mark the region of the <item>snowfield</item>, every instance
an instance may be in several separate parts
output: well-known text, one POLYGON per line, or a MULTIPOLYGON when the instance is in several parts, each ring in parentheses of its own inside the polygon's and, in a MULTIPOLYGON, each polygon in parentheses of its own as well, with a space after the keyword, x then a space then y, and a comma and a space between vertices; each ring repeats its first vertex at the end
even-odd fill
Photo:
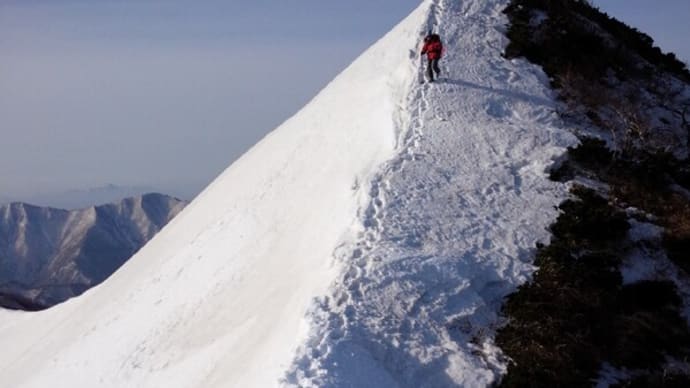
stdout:
POLYGON ((0 312, 0 366, 3 387, 417 387, 488 386, 505 370, 505 362, 492 342, 502 298, 531 276, 534 243, 548 239, 546 228, 558 215, 554 207, 567 195, 565 186, 547 180, 547 168, 575 141, 554 113, 555 104, 543 72, 525 62, 502 59, 505 0, 427 1, 345 70, 308 105, 237 160, 159 234, 110 279, 80 297, 41 313, 0 312), (442 62, 442 83, 422 84, 418 46, 429 27, 441 33, 448 50, 442 62))

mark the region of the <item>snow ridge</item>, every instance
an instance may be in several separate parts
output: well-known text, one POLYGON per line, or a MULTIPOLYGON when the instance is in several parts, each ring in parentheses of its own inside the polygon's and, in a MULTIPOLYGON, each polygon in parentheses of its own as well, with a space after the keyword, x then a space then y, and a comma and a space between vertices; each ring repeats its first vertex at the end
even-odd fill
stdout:
POLYGON ((278 385, 309 387, 416 387, 485 386, 496 380, 505 365, 491 341, 501 299, 532 274, 531 251, 536 241, 549 238, 545 228, 557 216, 554 207, 566 194, 564 186, 547 180, 545 170, 574 141, 558 120, 544 74, 524 61, 507 61, 499 54, 505 45, 503 9, 508 0, 425 0, 419 8, 354 62, 304 108, 235 162, 126 264, 99 286, 46 312, 27 314, 0 310, 0 368, 4 385, 15 387, 268 387, 278 385), (442 34, 447 46, 441 83, 419 85, 422 75, 415 47, 430 26, 442 34))
MULTIPOLYGON (((343 272, 326 297, 320 298, 311 311, 312 330, 285 379, 284 385, 306 387, 467 387, 491 385, 505 370, 505 361, 493 343, 494 328, 499 324, 498 313, 502 299, 532 274, 532 249, 537 241, 548 240, 547 226, 557 217, 555 206, 567 195, 564 186, 547 180, 547 168, 575 141, 558 120, 546 78, 540 70, 520 60, 506 61, 499 50, 507 43, 502 33, 506 20, 501 12, 507 4, 504 0, 429 1, 427 24, 420 34, 431 28, 445 38, 448 52, 442 63, 442 82, 412 87, 404 108, 404 129, 396 157, 384 164, 371 182, 369 204, 360 211, 361 229, 356 239, 339 247, 335 255, 343 264, 343 272)), ((418 78, 423 81, 423 72, 420 66, 418 78)))

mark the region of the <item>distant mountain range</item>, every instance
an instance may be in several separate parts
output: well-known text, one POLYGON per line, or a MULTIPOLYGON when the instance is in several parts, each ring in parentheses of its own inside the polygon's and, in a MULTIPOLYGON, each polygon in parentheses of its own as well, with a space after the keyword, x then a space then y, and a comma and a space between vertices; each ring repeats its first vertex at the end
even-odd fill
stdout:
POLYGON ((32 194, 25 194, 19 197, 0 194, 0 205, 3 205, 14 202, 22 202, 40 206, 71 210, 79 209, 116 202, 124 198, 135 197, 158 191, 152 187, 138 186, 121 186, 113 184, 107 184, 103 186, 84 189, 77 189, 62 191, 51 191, 32 194))
POLYGON ((37 310, 49 307, 81 293, 104 280, 123 264, 164 226, 184 208, 186 201, 159 194, 146 194, 141 196, 129 198, 110 204, 77 210, 66 210, 16 203, 0 206, 0 306, 15 309, 37 310))

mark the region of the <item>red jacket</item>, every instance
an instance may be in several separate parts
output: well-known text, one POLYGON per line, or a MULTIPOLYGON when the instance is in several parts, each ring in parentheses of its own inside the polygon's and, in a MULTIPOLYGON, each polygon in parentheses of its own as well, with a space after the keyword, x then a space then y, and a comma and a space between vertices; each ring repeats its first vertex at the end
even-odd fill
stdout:
POLYGON ((435 40, 426 38, 422 51, 422 55, 426 54, 429 59, 440 59, 442 55, 443 51, 443 46, 440 40, 435 40))

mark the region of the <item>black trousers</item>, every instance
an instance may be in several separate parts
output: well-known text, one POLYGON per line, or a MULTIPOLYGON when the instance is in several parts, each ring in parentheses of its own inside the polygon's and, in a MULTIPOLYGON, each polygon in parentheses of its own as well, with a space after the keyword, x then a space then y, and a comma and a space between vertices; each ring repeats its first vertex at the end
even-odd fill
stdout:
POLYGON ((439 59, 428 59, 427 70, 427 76, 429 80, 433 81, 434 79, 434 71, 435 73, 437 78, 440 74, 439 61, 439 59))

